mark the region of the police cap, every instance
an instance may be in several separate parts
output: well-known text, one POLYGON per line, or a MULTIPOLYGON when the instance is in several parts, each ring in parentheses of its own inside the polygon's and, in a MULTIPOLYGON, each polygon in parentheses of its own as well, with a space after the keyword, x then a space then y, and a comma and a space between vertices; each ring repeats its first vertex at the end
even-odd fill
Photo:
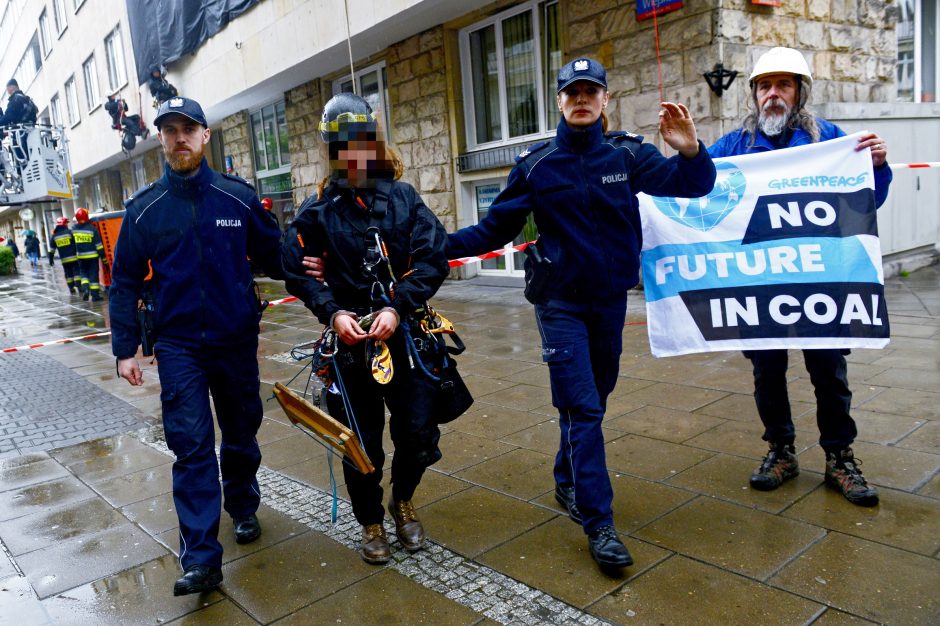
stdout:
POLYGON ((568 86, 573 83, 582 80, 592 82, 597 84, 607 89, 607 84, 606 71, 603 65, 592 59, 583 57, 574 60, 563 66, 559 71, 557 78, 557 89, 556 93, 559 93, 568 86))
POLYGON ((182 97, 174 97, 167 100, 160 105, 157 115, 154 120, 154 123, 159 130, 161 122, 167 117, 173 114, 178 114, 188 118, 204 127, 208 127, 206 119, 201 106, 193 99, 182 97))

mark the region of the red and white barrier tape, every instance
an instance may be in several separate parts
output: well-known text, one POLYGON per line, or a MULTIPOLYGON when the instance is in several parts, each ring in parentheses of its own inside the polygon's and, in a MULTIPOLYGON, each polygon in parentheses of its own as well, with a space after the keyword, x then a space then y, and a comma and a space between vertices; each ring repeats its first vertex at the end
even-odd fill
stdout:
POLYGON ((10 348, 0 349, 0 352, 4 353, 15 352, 38 348, 51 345, 60 344, 71 343, 76 341, 108 336, 112 333, 109 331, 70 338, 66 338, 39 343, 10 348))
MULTIPOLYGON (((531 242, 526 242, 510 247, 492 251, 475 257, 465 257, 449 261, 450 267, 457 267, 465 265, 469 263, 476 262, 505 255, 510 252, 521 251, 525 249, 531 242)), ((40 343, 21 346, 12 348, 0 349, 1 353, 14 352, 43 347, 49 345, 71 343, 77 341, 107 336, 112 333, 109 331, 100 333, 56 340, 40 343)), ((268 307, 273 307, 279 305, 297 301, 298 297, 290 296, 284 298, 268 302, 268 307)))
POLYGON ((901 164, 893 163, 889 163, 889 166, 893 169, 903 169, 936 168, 940 168, 940 162, 924 162, 922 163, 907 163, 901 164))
POLYGON ((535 242, 531 241, 509 247, 492 251, 478 256, 464 257, 448 261, 450 267, 459 267, 473 262, 477 262, 488 259, 506 255, 507 253, 525 250, 527 246, 535 242))

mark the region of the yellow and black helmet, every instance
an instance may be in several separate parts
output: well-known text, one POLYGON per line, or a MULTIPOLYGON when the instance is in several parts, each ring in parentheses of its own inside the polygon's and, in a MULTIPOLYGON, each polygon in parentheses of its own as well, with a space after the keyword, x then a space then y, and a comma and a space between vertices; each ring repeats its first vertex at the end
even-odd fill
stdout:
POLYGON ((375 114, 366 100, 361 97, 351 93, 339 93, 329 100, 324 107, 319 127, 321 138, 324 142, 345 142, 353 140, 364 140, 375 139, 378 126, 375 114))

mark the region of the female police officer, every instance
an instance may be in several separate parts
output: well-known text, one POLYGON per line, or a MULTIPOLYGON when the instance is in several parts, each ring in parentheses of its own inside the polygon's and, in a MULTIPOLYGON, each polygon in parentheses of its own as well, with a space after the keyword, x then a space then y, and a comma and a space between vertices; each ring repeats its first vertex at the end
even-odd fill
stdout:
POLYGON ((379 137, 377 120, 366 100, 351 94, 338 94, 325 105, 320 131, 329 153, 331 175, 320 184, 318 196, 307 199, 286 235, 283 254, 288 290, 300 298, 322 323, 331 325, 340 339, 333 360, 352 416, 347 414, 342 397, 326 394, 331 414, 358 428, 366 452, 377 471, 365 475, 344 463, 344 474, 356 519, 364 527, 360 554, 367 563, 387 563, 391 550, 383 525, 382 486, 384 403, 391 409, 390 428, 395 450, 391 466, 392 494, 389 506, 399 540, 408 551, 421 549, 425 534, 410 501, 425 469, 441 457, 437 444, 441 435, 433 416, 434 385, 426 375, 411 369, 406 349, 407 317, 425 304, 441 285, 448 272, 445 230, 411 185, 398 181, 403 169, 400 159, 379 137), (326 285, 305 275, 303 255, 320 257, 327 253, 326 285), (391 381, 382 362, 383 343, 391 353, 391 381), (359 324, 360 317, 372 313, 368 333, 359 324))
POLYGON ((635 192, 696 198, 712 191, 716 170, 699 140, 686 106, 662 102, 659 128, 666 142, 681 154, 667 160, 654 146, 629 133, 605 133, 606 120, 603 111, 608 102, 605 68, 595 60, 580 57, 564 66, 558 74, 556 102, 563 116, 554 140, 538 144, 521 153, 504 189, 480 223, 449 235, 447 254, 452 258, 481 254, 515 238, 532 212, 540 235, 536 255, 530 254, 527 263, 527 296, 536 306, 536 319, 543 343, 543 359, 549 366, 553 403, 560 415, 561 440, 555 463, 556 497, 588 535, 591 554, 601 567, 626 567, 633 560, 613 529, 612 490, 606 467, 601 426, 607 399, 617 380, 628 289, 637 284, 641 229, 635 192))

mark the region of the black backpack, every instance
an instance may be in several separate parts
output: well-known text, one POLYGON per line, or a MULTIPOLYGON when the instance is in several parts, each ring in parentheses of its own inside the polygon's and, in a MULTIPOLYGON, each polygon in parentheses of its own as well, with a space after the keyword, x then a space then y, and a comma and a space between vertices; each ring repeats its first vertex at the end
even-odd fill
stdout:
POLYGON ((29 124, 36 124, 39 111, 37 106, 29 96, 23 94, 23 96, 26 100, 24 107, 24 113, 22 123, 29 124))

